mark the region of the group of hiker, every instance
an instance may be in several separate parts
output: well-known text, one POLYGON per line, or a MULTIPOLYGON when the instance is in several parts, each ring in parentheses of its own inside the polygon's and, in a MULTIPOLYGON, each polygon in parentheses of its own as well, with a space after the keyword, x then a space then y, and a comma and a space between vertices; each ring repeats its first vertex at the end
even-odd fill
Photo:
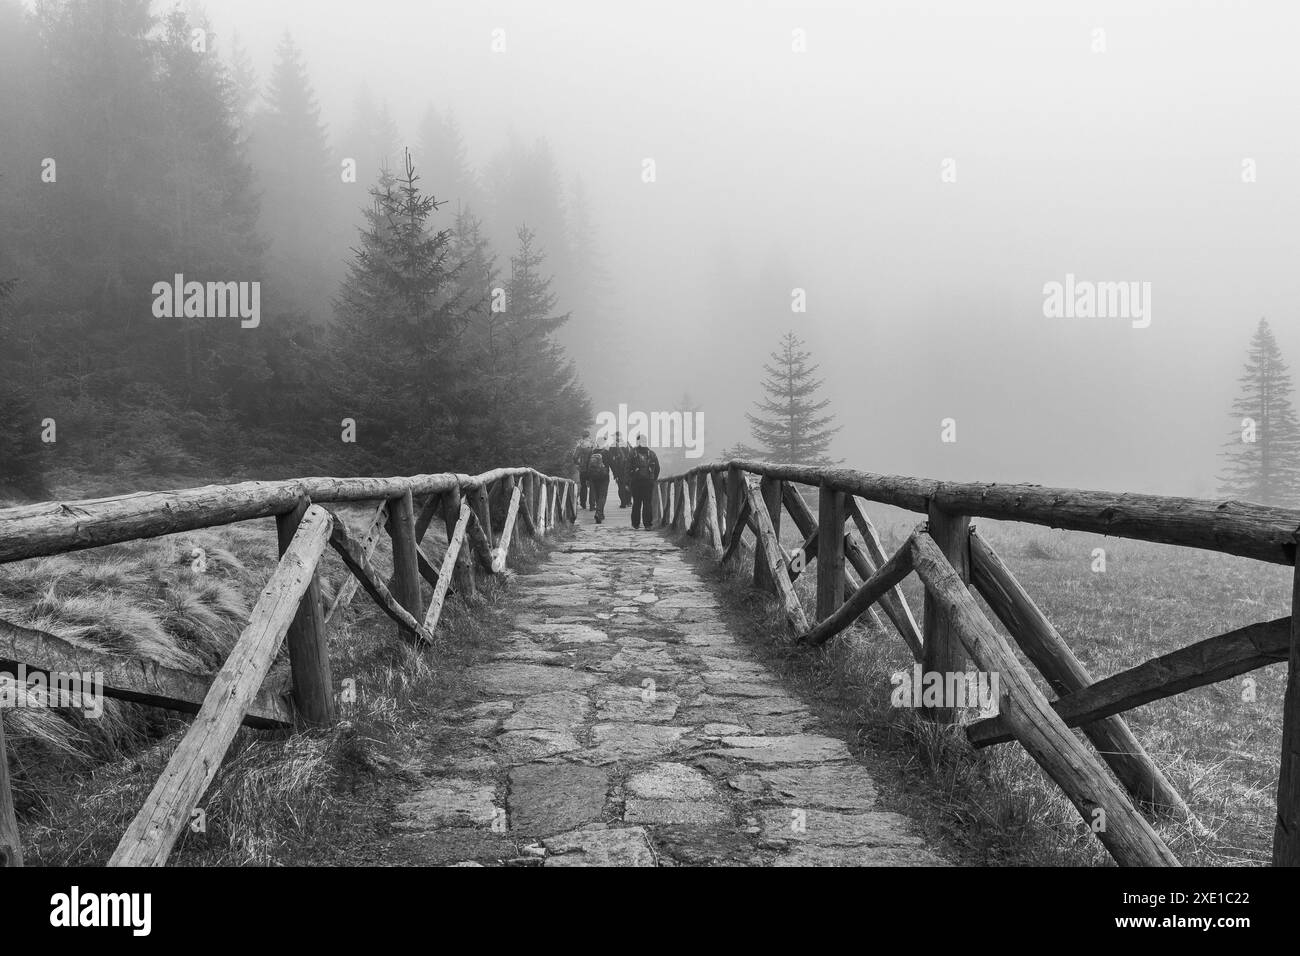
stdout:
POLYGON ((652 530, 651 498, 660 470, 660 465, 644 434, 637 435, 632 445, 625 444, 620 431, 602 441, 592 438, 591 432, 584 432, 574 449, 573 460, 579 486, 579 505, 585 510, 594 510, 596 524, 604 523, 606 502, 611 476, 616 484, 620 508, 632 507, 631 520, 633 529, 652 530))

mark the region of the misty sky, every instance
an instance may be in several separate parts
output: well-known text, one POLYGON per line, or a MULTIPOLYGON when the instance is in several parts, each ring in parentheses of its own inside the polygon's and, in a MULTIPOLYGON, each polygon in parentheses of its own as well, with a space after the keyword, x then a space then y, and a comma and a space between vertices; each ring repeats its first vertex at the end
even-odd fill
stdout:
POLYGON ((606 358, 625 391, 592 390, 596 408, 670 409, 685 391, 704 407, 708 456, 747 436, 745 421, 767 352, 793 327, 819 360, 842 429, 833 453, 865 471, 1212 495, 1237 377, 1258 318, 1269 317, 1288 361, 1300 367, 1300 189, 1300 58, 1295 54, 1300 5, 1284 2, 1156 3, 578 2, 210 0, 206 8, 220 36, 236 30, 265 80, 279 34, 289 28, 302 49, 332 132, 346 123, 360 82, 387 101, 407 137, 427 103, 454 110, 479 168, 514 130, 525 140, 548 137, 565 176, 584 178, 617 294, 610 316, 624 347, 606 358), (1151 282, 1151 326, 1135 330, 1127 319, 1050 319, 1043 316, 1043 285, 1070 273, 1087 280, 1151 282), (958 442, 940 444, 940 419, 957 418, 958 442), (808 313, 790 313, 790 289, 807 289, 808 313), (658 182, 641 182, 642 159, 656 160, 658 182), (793 29, 806 30, 807 53, 791 52, 793 29), (492 30, 505 30, 507 52, 491 52, 492 30), (1256 162, 1258 182, 1242 183, 1244 158, 1256 162), (939 178, 944 159, 956 160, 956 183, 939 178), (1105 53, 1093 53, 1096 29, 1104 30, 1105 53))

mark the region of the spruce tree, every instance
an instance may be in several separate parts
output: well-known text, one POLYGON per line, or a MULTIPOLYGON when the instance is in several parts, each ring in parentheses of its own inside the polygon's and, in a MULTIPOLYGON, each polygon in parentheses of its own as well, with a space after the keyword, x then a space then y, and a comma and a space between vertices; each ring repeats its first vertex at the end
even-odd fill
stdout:
POLYGON ((1265 504, 1290 506, 1300 503, 1300 426, 1291 398, 1293 388, 1289 372, 1267 320, 1261 319, 1252 339, 1245 368, 1239 379, 1241 390, 1231 412, 1239 424, 1222 455, 1228 462, 1225 474, 1221 476, 1220 494, 1265 504))
POLYGON ((759 414, 746 414, 757 448, 741 444, 727 454, 734 457, 755 457, 782 464, 823 465, 836 463, 825 455, 838 428, 831 426, 835 416, 821 413, 829 406, 829 400, 815 398, 823 381, 815 377, 819 366, 810 362, 811 354, 803 349, 803 342, 791 331, 782 340, 780 348, 771 354, 772 362, 764 365, 766 377, 761 384, 766 396, 754 404, 759 414))
POLYGON ((449 254, 453 235, 449 229, 435 230, 431 220, 440 203, 422 190, 409 152, 399 177, 384 169, 375 188, 349 271, 335 306, 338 323, 335 354, 340 404, 356 408, 359 431, 364 419, 370 452, 395 465, 427 467, 432 450, 453 437, 449 401, 458 372, 457 340, 464 322, 449 254))

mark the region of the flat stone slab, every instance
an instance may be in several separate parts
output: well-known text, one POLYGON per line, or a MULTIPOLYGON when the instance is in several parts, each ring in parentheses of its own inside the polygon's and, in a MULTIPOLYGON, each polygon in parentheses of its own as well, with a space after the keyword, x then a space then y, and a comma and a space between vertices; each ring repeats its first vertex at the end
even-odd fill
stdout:
POLYGON ((923 847, 886 847, 870 846, 848 847, 828 847, 807 843, 799 843, 775 858, 772 865, 776 867, 866 867, 871 866, 892 867, 948 866, 947 862, 923 847))
POLYGON ((632 775, 624 783, 625 792, 630 796, 647 800, 675 800, 680 801, 717 799, 718 790, 708 776, 699 770, 682 763, 662 762, 632 775))
POLYGON ((545 622, 532 624, 522 624, 516 625, 522 630, 542 640, 543 644, 572 644, 603 643, 609 639, 605 631, 583 623, 563 623, 545 622))
POLYGON ((640 826, 612 829, 586 829, 574 831, 544 840, 544 845, 548 852, 544 865, 550 866, 656 866, 655 856, 645 829, 640 826))
POLYGON ((822 846, 922 846, 920 839, 911 833, 908 819, 896 813, 876 811, 852 814, 812 809, 794 809, 785 807, 758 810, 757 814, 764 837, 773 840, 808 842, 822 846))
POLYGON ((593 729, 593 745, 585 754, 586 759, 598 765, 618 761, 632 761, 649 760, 669 754, 675 750, 681 738, 690 728, 663 725, 625 722, 610 722, 596 725, 593 729))
POLYGON ((581 690, 597 682, 596 676, 562 667, 556 667, 529 663, 501 662, 477 666, 468 670, 469 678, 480 682, 489 694, 519 696, 536 694, 541 692, 565 690, 581 690))
POLYGON ((671 721, 678 711, 680 700, 676 694, 663 690, 637 687, 610 685, 596 689, 596 718, 602 721, 629 721, 649 723, 661 723, 671 721))
POLYGON ((730 696, 752 698, 769 698, 781 695, 782 690, 779 685, 767 683, 743 683, 728 679, 713 683, 709 682, 709 675, 705 674, 703 678, 707 686, 707 690, 710 695, 726 697, 730 696))
POLYGON ((861 765, 848 763, 794 769, 790 768, 757 771, 755 775, 770 798, 782 800, 791 806, 824 808, 835 810, 870 810, 875 806, 877 798, 874 782, 868 772, 861 765))
POLYGON ((609 776, 601 768, 572 764, 529 764, 511 769, 508 804, 511 829, 532 835, 543 836, 564 832, 601 819, 605 807, 609 776))
POLYGON ((515 713, 505 720, 502 726, 505 731, 540 729, 563 730, 580 726, 588 721, 592 712, 592 704, 586 695, 571 691, 557 691, 530 696, 521 701, 515 713))
POLYGON ((404 829, 432 829, 436 828, 489 826, 500 812, 494 802, 495 786, 476 781, 448 778, 439 780, 430 786, 411 795, 410 799, 399 804, 395 808, 399 818, 393 826, 404 829))
POLYGON ((679 865, 698 866, 763 866, 766 861, 753 836, 736 830, 731 826, 664 825, 649 831, 662 860, 666 858, 679 865))
POLYGON ((708 693, 699 695, 692 703, 697 707, 712 707, 746 715, 766 715, 809 714, 803 702, 784 693, 753 698, 733 699, 708 693))
POLYGON ((846 744, 839 739, 815 735, 794 735, 790 736, 738 736, 722 737, 718 741, 722 748, 719 752, 725 755, 738 757, 749 762, 763 764, 816 763, 831 761, 848 760, 851 756, 846 744))
POLYGON ((651 825, 671 824, 706 825, 720 825, 733 822, 731 811, 722 804, 698 800, 664 800, 629 797, 625 804, 624 820, 628 823, 651 825))
POLYGON ((497 743, 504 755, 514 764, 525 763, 579 750, 581 745, 574 735, 568 731, 539 728, 506 732, 497 737, 497 743))

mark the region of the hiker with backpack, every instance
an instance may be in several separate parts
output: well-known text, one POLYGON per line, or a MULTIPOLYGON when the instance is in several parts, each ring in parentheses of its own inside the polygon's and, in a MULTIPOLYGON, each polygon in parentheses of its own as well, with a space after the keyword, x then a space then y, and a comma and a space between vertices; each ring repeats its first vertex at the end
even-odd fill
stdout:
POLYGON ((660 471, 660 464, 656 455, 648 446, 647 436, 642 434, 637 436, 635 447, 631 449, 627 457, 625 470, 632 500, 632 513, 631 517, 633 529, 651 530, 653 522, 651 500, 660 471))
POLYGON ((588 499, 595 511, 595 520, 597 524, 603 523, 605 503, 608 491, 609 482, 613 466, 610 457, 610 447, 595 446, 590 453, 583 469, 583 475, 588 487, 588 499))
POLYGON ((617 486, 620 507, 625 508, 629 506, 631 498, 630 487, 628 483, 627 465, 632 450, 624 443, 620 432, 615 432, 613 444, 609 450, 612 459, 613 473, 617 486))
POLYGON ((588 509, 589 487, 586 472, 586 466, 589 458, 596 446, 590 435, 589 431, 584 430, 581 434, 572 456, 572 461, 579 489, 579 506, 584 509, 588 509))

